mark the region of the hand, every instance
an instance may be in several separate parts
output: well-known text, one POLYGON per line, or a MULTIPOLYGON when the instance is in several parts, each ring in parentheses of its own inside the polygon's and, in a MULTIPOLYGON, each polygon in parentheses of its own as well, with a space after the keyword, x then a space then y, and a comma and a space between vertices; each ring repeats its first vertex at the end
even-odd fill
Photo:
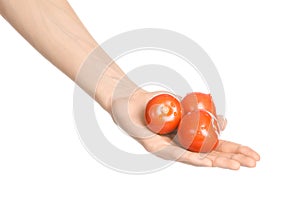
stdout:
MULTIPOLYGON (((177 144, 174 138, 174 133, 167 136, 163 136, 152 133, 146 126, 144 120, 144 112, 147 102, 155 95, 162 92, 156 92, 152 93, 146 92, 140 89, 132 95, 128 97, 124 97, 113 100, 112 116, 116 124, 118 125, 141 144, 143 145, 146 150, 164 159, 177 161, 196 166, 217 167, 236 170, 240 168, 240 166, 251 167, 255 167, 257 162, 260 158, 259 154, 250 148, 242 145, 227 141, 220 140, 219 144, 215 150, 206 154, 191 152, 184 149, 177 144)), ((226 122, 223 117, 220 116, 219 118, 223 124, 223 128, 225 128, 226 122)))

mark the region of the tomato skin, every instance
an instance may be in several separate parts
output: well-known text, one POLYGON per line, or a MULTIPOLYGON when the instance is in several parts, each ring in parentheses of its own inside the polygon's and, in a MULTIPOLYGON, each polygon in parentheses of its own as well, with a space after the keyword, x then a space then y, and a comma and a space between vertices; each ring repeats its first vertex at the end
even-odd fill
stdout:
POLYGON ((187 94, 182 100, 183 116, 190 112, 197 111, 195 110, 203 109, 211 113, 215 116, 216 116, 216 110, 215 105, 213 101, 212 97, 210 94, 206 94, 198 92, 194 92, 187 94))
POLYGON ((151 99, 147 104, 145 112, 145 118, 146 124, 149 129, 155 133, 160 134, 166 134, 171 132, 175 130, 177 127, 181 119, 182 113, 181 105, 179 101, 174 97, 172 95, 166 94, 160 94, 151 99))
POLYGON ((205 153, 210 152, 216 148, 218 144, 218 125, 217 127, 214 117, 207 112, 203 110, 195 110, 197 111, 190 112, 183 116, 179 125, 177 133, 178 140, 182 147, 193 152, 198 152, 205 153))

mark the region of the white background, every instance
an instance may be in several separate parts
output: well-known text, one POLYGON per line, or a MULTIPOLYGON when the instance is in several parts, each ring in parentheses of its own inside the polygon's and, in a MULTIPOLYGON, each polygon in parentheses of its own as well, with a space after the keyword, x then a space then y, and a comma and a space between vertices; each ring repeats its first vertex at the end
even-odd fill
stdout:
MULTIPOLYGON (((71 0, 71 4, 91 33, 100 43, 121 32, 139 28, 162 28, 177 31, 189 37, 201 45, 215 62, 223 81, 227 99, 227 116, 229 124, 222 138, 251 146, 261 154, 261 160, 254 169, 242 168, 239 172, 214 168, 199 168, 177 163, 159 172, 146 175, 131 175, 119 173, 102 166, 89 155, 80 142, 74 125, 72 111, 72 98, 74 84, 41 56, 2 19, 0 19, 0 141, 0 198, 101 198, 108 197, 145 198, 205 198, 244 198, 271 197, 300 198, 297 181, 300 176, 298 151, 300 98, 299 93, 300 80, 298 69, 300 65, 299 55, 300 49, 300 6, 297 1, 183 1, 115 1, 71 0)), ((108 117, 100 108, 96 108, 101 114, 108 117)))

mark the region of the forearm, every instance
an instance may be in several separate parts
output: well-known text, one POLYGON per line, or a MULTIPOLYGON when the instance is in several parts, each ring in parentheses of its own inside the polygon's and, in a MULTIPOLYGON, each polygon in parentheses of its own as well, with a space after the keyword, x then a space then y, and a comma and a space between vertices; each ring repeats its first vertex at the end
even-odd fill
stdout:
MULTIPOLYGON (((100 48, 97 43, 85 28, 66 0, 29 0, 25 1, 15 0, 0 0, 0 12, 5 19, 35 48, 47 59, 68 76, 75 81, 80 68, 94 49, 100 48)), ((117 84, 119 79, 121 79, 124 75, 121 69, 112 61, 109 69, 102 68, 101 70, 106 71, 100 75, 102 75, 99 88, 98 86, 94 95, 90 91, 89 94, 96 98, 103 108, 110 112, 111 99, 113 94, 113 89, 117 84)), ((89 88, 90 85, 78 82, 81 87, 86 90, 92 90, 95 88, 89 88)), ((108 67, 104 64, 98 64, 98 67, 108 67)), ((100 56, 99 61, 100 63, 102 61, 100 56)), ((93 71, 89 71, 90 75, 93 71)), ((83 78, 90 78, 87 76, 83 78)), ((104 51, 102 53, 106 55, 104 51)))
POLYGON ((44 56, 67 75, 74 80, 77 72, 82 62, 90 51, 92 51, 97 45, 96 41, 91 37, 73 11, 66 0, 30 0, 26 1, 14 0, 1 0, 0 10, 3 16, 26 40, 44 56))

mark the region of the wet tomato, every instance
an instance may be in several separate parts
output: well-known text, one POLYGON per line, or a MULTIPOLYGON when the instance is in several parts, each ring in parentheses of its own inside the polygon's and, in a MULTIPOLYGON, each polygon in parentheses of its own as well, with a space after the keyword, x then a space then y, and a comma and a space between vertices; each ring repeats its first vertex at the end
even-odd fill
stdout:
POLYGON ((168 94, 160 94, 151 99, 147 104, 145 112, 145 118, 147 126, 150 130, 158 134, 166 134, 171 132, 175 130, 177 127, 181 119, 182 114, 180 102, 173 96, 168 94))
POLYGON ((197 111, 190 112, 183 116, 179 125, 177 133, 179 143, 183 147, 188 150, 195 152, 201 152, 203 153, 210 152, 215 149, 218 144, 218 132, 219 132, 217 124, 213 116, 207 112, 203 110, 195 110, 197 111))
POLYGON ((195 92, 187 94, 184 98, 183 97, 181 104, 182 102, 183 113, 184 115, 190 112, 192 112, 201 109, 205 110, 211 113, 215 116, 216 116, 216 109, 211 95, 198 92, 195 92))

